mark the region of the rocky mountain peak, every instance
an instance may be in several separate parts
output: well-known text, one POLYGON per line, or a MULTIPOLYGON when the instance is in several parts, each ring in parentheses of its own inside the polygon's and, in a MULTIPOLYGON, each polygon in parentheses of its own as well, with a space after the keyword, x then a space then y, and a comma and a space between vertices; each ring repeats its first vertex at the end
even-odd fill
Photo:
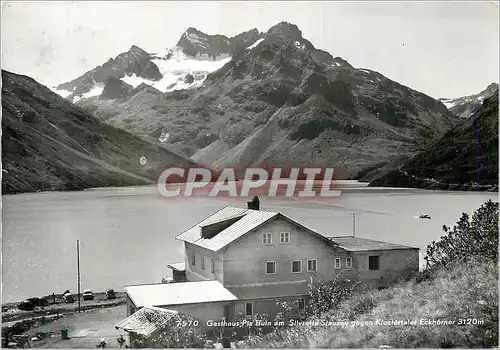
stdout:
POLYGON ((146 51, 139 47, 135 45, 132 45, 130 49, 129 48, 129 52, 140 53, 138 54, 144 55, 144 54, 148 55, 148 53, 146 51))
POLYGON ((299 40, 303 39, 302 34, 300 30, 297 25, 286 22, 281 22, 270 28, 266 34, 266 37, 271 36, 278 36, 281 38, 285 38, 291 40, 299 40))
POLYGON ((193 27, 190 27, 186 29, 185 33, 203 33, 197 29, 193 27))
POLYGON ((487 86, 487 87, 483 92, 488 94, 489 95, 493 94, 494 92, 498 90, 499 86, 498 83, 494 83, 494 82, 487 86))
POLYGON ((294 24, 286 22, 281 22, 274 26, 269 29, 266 33, 264 37, 264 43, 286 50, 286 47, 290 45, 300 50, 305 50, 312 52, 316 50, 316 49, 311 42, 303 38, 302 33, 298 27, 294 24))

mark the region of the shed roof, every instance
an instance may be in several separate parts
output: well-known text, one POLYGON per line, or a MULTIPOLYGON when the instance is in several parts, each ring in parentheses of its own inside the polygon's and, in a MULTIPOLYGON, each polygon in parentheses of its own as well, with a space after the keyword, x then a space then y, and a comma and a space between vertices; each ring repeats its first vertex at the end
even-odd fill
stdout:
POLYGON ((274 218, 281 217, 287 220, 313 234, 331 244, 335 243, 317 232, 301 224, 287 216, 280 213, 231 207, 225 207, 219 211, 177 236, 176 239, 182 240, 212 251, 218 251, 247 233, 255 229, 274 218), (239 218, 239 219, 231 225, 220 232, 212 238, 203 238, 201 234, 202 232, 202 227, 216 223, 226 221, 230 219, 239 218))
POLYGON ((227 286, 227 289, 231 291, 239 300, 265 298, 291 297, 296 296, 302 296, 308 294, 308 281, 296 281, 298 282, 280 283, 270 283, 241 286, 227 286))
POLYGON ((170 310, 149 306, 145 306, 134 313, 119 323, 114 327, 117 329, 122 329, 128 332, 132 332, 146 336, 148 336, 160 329, 173 317, 177 315, 177 311, 170 310))
POLYGON ((185 262, 178 262, 180 263, 176 263, 168 264, 167 267, 173 270, 179 271, 181 272, 185 271, 185 262))
POLYGON ((204 281, 160 284, 138 285, 125 287, 126 292, 136 307, 149 306, 164 306, 184 304, 190 304, 212 302, 237 300, 237 297, 224 287, 220 282, 214 280, 212 281, 204 281))
POLYGON ((327 237, 331 240, 336 243, 342 248, 348 251, 363 251, 386 250, 390 250, 413 249, 418 249, 418 248, 402 245, 379 241, 351 236, 342 236, 340 237, 327 237))

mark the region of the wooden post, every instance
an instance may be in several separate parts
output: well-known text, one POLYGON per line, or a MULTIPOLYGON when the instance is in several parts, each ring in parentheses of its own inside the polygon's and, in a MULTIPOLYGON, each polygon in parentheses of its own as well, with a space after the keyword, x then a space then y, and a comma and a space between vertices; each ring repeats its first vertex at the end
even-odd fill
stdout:
POLYGON ((77 285, 78 293, 78 313, 80 313, 80 302, 81 304, 80 297, 80 262, 79 245, 79 241, 77 238, 77 273, 78 287, 77 285))
POLYGON ((352 222, 353 226, 353 229, 352 227, 353 233, 354 238, 356 233, 355 220, 356 220, 355 217, 356 214, 354 213, 352 213, 353 219, 353 224, 352 222))

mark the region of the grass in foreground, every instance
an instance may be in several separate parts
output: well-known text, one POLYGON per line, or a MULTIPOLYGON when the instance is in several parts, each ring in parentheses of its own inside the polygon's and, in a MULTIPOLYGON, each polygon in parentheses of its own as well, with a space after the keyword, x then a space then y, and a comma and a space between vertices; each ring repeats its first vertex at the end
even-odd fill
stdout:
POLYGON ((385 345, 397 348, 496 347, 498 343, 498 275, 496 263, 475 259, 465 263, 459 263, 439 269, 431 279, 418 283, 414 280, 396 285, 386 290, 369 293, 359 293, 341 304, 339 308, 310 320, 349 321, 349 326, 298 326, 285 329, 279 329, 270 334, 247 340, 243 347, 261 348, 278 347, 327 347, 331 348, 370 347, 378 347, 385 345), (455 325, 420 325, 420 319, 454 321, 455 325), (387 325, 377 324, 377 320, 390 321, 411 320, 417 325, 387 325), (472 319, 471 324, 459 324, 461 319, 472 319), (363 325, 351 326, 350 321, 356 321, 363 325))

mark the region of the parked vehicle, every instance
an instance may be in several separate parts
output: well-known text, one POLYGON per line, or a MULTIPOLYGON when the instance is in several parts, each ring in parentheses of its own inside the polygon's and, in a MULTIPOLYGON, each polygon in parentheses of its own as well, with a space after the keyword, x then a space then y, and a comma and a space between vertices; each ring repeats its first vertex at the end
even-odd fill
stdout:
POLYGON ((18 304, 18 308, 21 310, 28 311, 32 311, 36 307, 41 307, 48 306, 49 304, 47 299, 35 297, 36 298, 30 298, 23 301, 18 304))
POLYGON ((82 295, 84 301, 85 300, 93 300, 94 298, 94 296, 92 290, 88 289, 84 291, 82 295))
POLYGON ((34 310, 35 306, 33 303, 27 300, 23 300, 25 301, 21 301, 18 305, 18 309, 21 310, 26 311, 30 311, 34 310))
POLYGON ((107 289, 106 292, 106 298, 109 299, 116 299, 116 294, 114 290, 112 289, 107 289))
POLYGON ((65 303, 73 303, 74 301, 74 299, 72 295, 68 290, 63 296, 63 299, 65 303))

